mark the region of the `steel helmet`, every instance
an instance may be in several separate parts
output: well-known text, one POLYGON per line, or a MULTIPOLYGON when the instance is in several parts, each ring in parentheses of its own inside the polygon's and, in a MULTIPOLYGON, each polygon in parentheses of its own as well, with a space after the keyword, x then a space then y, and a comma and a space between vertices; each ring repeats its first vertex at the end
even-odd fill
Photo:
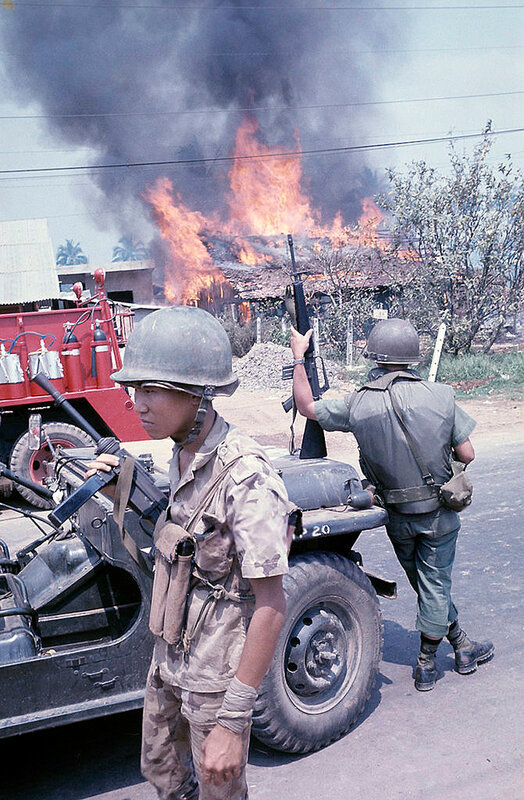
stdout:
POLYGON ((111 375, 114 381, 124 384, 137 384, 147 382, 167 383, 195 395, 211 394, 232 395, 238 385, 238 378, 232 373, 232 351, 226 331, 218 320, 209 313, 200 308, 182 305, 163 308, 148 315, 136 326, 129 336, 124 353, 123 368, 111 375))
POLYGON ((369 336, 364 354, 365 358, 381 363, 404 364, 410 364, 419 361, 419 337, 414 327, 409 321, 398 318, 390 318, 378 322, 374 327, 369 336))

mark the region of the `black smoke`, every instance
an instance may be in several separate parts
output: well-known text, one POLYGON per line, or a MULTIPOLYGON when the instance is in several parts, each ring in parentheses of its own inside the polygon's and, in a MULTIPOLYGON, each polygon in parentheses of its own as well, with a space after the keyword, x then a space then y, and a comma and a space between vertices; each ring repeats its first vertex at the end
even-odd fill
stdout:
MULTIPOLYGON (((384 67, 379 56, 370 56, 366 51, 399 45, 399 34, 389 16, 379 9, 359 10, 360 2, 346 0, 338 11, 330 1, 305 6, 305 1, 289 0, 281 8, 276 2, 199 2, 164 0, 125 0, 105 3, 85 2, 24 7, 15 1, 14 12, 3 14, 2 44, 9 52, 9 92, 19 101, 38 101, 52 133, 69 145, 94 147, 97 155, 93 163, 110 164, 163 160, 204 159, 231 155, 235 132, 246 109, 251 109, 259 122, 261 139, 268 145, 289 149, 294 146, 293 132, 297 129, 304 150, 358 144, 376 135, 373 107, 344 107, 336 104, 376 100, 384 67), (58 117, 53 115, 79 114, 107 116, 58 117)), ((228 163, 207 163, 197 165, 103 171, 92 178, 104 192, 104 211, 128 230, 133 215, 146 213, 141 197, 144 187, 160 175, 167 175, 188 206, 205 214, 223 207, 228 163)), ((305 185, 326 222, 340 209, 347 223, 359 216, 361 198, 377 190, 377 179, 360 154, 303 157, 305 185)))

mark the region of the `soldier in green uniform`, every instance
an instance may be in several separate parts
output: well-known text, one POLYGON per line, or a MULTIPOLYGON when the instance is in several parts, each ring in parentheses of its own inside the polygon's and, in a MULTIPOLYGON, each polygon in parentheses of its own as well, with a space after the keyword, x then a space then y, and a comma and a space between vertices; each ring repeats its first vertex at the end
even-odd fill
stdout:
POLYGON ((478 663, 488 660, 495 650, 491 642, 478 643, 470 640, 459 624, 458 613, 451 596, 451 577, 460 522, 456 512, 442 506, 438 497, 438 486, 450 479, 452 458, 468 465, 475 457, 469 436, 475 426, 474 420, 456 405, 451 386, 424 381, 409 365, 419 361, 419 338, 413 326, 407 321, 392 318, 378 322, 369 335, 365 356, 378 363, 360 389, 342 398, 313 400, 304 365, 304 357, 312 331, 303 336, 293 329, 291 343, 294 360, 293 390, 298 412, 311 419, 316 419, 325 430, 351 431, 358 442, 361 467, 372 491, 380 497, 388 512, 387 533, 418 599, 417 628, 421 633, 421 645, 415 671, 415 686, 420 692, 434 689, 437 676, 435 657, 440 641, 446 636, 454 648, 456 669, 461 674, 474 672, 478 663), (434 486, 425 481, 404 429, 419 449, 434 481, 434 486))
MULTIPOLYGON (((201 309, 182 306, 158 310, 147 317, 131 332, 125 352, 123 368, 112 376, 118 382, 135 389, 135 408, 147 433, 154 439, 171 438, 174 443, 169 475, 171 490, 168 519, 155 530, 155 572, 151 616, 155 646, 145 694, 141 772, 155 786, 160 800, 246 800, 248 793, 245 775, 252 711, 258 688, 271 661, 286 611, 281 578, 287 571, 289 501, 284 486, 259 445, 223 419, 212 407, 214 394, 232 395, 239 382, 232 372, 231 347, 220 322, 201 309), (177 534, 191 529, 191 586, 181 599, 176 584, 184 563, 177 534), (178 604, 183 609, 181 630, 173 630, 178 604)), ((105 470, 115 463, 114 456, 101 456, 91 467, 105 470)))

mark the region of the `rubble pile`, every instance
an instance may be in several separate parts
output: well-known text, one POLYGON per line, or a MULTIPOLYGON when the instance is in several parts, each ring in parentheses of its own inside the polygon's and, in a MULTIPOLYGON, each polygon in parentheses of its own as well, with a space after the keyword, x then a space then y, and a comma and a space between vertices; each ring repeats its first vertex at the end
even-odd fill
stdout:
MULTIPOLYGON (((279 391, 283 394, 291 394, 291 381, 283 381, 281 375, 283 366, 291 365, 293 358, 290 348, 269 342, 254 345, 244 357, 234 359, 233 369, 239 378, 241 388, 250 391, 264 390, 269 391, 279 391)), ((325 366, 331 388, 340 388, 341 382, 339 378, 341 371, 341 366, 335 362, 325 360, 325 366)), ((319 380, 322 385, 323 379, 319 373, 319 380)), ((319 361, 318 368, 321 369, 319 361)))

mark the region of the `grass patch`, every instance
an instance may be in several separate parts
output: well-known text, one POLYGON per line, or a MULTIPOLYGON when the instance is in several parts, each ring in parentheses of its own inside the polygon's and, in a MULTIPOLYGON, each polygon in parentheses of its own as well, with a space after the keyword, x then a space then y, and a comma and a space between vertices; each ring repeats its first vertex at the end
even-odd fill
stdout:
MULTIPOLYGON (((481 353, 472 353, 461 356, 442 355, 437 375, 437 381, 448 383, 455 388, 457 397, 473 397, 496 394, 500 394, 519 400, 524 400, 524 351, 514 351, 512 352, 487 354, 481 353)), ((351 369, 341 364, 338 379, 359 385, 364 382, 368 371, 375 365, 360 357, 351 369)), ((430 364, 422 362, 417 369, 423 378, 427 378, 430 364)))
MULTIPOLYGON (((512 351, 514 352, 488 354, 480 353, 472 353, 455 357, 444 354, 441 359, 436 380, 454 385, 458 396, 471 397, 493 394, 503 394, 518 399, 524 399, 524 352, 512 351)), ((429 369, 426 365, 420 370, 425 378, 429 369)))

